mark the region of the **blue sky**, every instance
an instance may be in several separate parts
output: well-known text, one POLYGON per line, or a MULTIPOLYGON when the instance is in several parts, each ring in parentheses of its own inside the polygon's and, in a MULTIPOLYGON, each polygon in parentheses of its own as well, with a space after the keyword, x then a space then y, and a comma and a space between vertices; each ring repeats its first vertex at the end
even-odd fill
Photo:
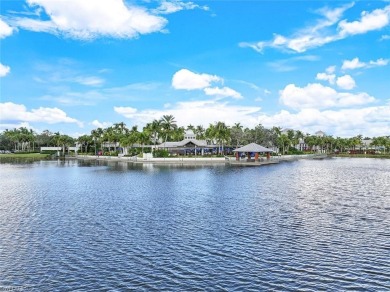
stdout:
POLYGON ((75 136, 87 133, 97 127, 105 127, 123 120, 128 126, 145 124, 166 114, 174 115, 179 125, 205 125, 223 120, 229 125, 239 122, 251 128, 260 123, 267 127, 277 126, 302 130, 309 133, 321 130, 330 135, 348 137, 360 134, 364 136, 390 135, 390 1, 384 1, 199 1, 188 2, 178 1, 69 0, 65 1, 41 0, 15 1, 0 1, 0 39, 1 43, 0 66, 0 130, 26 126, 40 132, 47 129, 75 136))

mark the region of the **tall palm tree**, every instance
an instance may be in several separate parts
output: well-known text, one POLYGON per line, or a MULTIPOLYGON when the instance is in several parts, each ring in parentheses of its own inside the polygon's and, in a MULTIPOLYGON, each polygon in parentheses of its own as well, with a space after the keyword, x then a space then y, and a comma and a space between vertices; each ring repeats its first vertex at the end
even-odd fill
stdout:
POLYGON ((282 134, 278 137, 277 141, 279 148, 282 148, 282 154, 284 155, 286 152, 286 147, 289 147, 291 145, 291 141, 286 134, 282 134))
POLYGON ((118 122, 120 123, 116 123, 113 125, 114 129, 120 133, 124 134, 128 131, 125 130, 127 130, 126 125, 124 122, 118 122))
POLYGON ((281 134, 282 129, 283 128, 279 127, 274 126, 272 129, 273 132, 279 137, 282 133, 281 134))
POLYGON ((196 134, 196 139, 200 140, 204 140, 205 138, 205 130, 203 126, 202 125, 198 125, 194 130, 195 136, 196 134))
POLYGON ((215 142, 216 134, 216 130, 215 125, 211 124, 208 125, 210 126, 206 129, 205 134, 206 140, 208 144, 214 144, 215 142))
POLYGON ((183 140, 185 134, 185 130, 184 127, 177 127, 176 130, 175 128, 171 134, 171 137, 173 141, 179 141, 183 140))
POLYGON ((302 131, 298 130, 296 132, 295 130, 294 139, 294 143, 295 145, 299 145, 300 147, 300 144, 303 140, 304 139, 304 135, 302 131))
POLYGON ((91 131, 91 135, 93 142, 94 140, 95 151, 95 155, 97 155, 97 144, 99 143, 101 147, 101 143, 103 138, 103 133, 104 133, 103 129, 99 127, 99 128, 96 129, 91 131))
POLYGON ((144 152, 144 145, 149 143, 150 141, 150 137, 148 133, 144 131, 142 132, 140 132, 138 136, 138 141, 141 145, 142 149, 141 150, 143 154, 144 152))
POLYGON ((165 138, 164 142, 166 142, 167 141, 169 136, 177 127, 175 119, 173 115, 165 115, 161 118, 160 123, 161 121, 161 127, 165 135, 165 138))
POLYGON ((218 149, 219 154, 224 153, 224 146, 225 142, 228 142, 230 137, 230 131, 229 129, 224 122, 217 122, 215 125, 215 137, 217 140, 219 146, 218 149))
POLYGON ((186 130, 188 130, 186 131, 190 130, 194 131, 195 129, 195 127, 191 124, 189 125, 188 125, 186 130))
POLYGON ((92 141, 92 137, 88 135, 83 135, 77 138, 78 143, 80 143, 82 148, 84 145, 85 149, 84 152, 87 153, 88 151, 88 147, 89 145, 92 141))
POLYGON ((156 119, 149 123, 145 126, 144 131, 148 133, 148 135, 153 142, 154 144, 154 149, 156 148, 156 144, 158 139, 161 132, 161 124, 160 120, 156 120, 156 119))
POLYGON ((235 123, 231 129, 231 139, 233 144, 235 141, 236 147, 237 148, 238 148, 240 144, 244 134, 243 129, 243 125, 242 127, 241 123, 235 123))

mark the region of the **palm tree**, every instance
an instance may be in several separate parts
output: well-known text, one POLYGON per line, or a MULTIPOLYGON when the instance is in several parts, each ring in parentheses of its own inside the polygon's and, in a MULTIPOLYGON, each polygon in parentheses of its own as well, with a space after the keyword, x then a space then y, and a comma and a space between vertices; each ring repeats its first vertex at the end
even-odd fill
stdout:
POLYGON ((164 142, 166 142, 167 141, 169 136, 173 131, 173 130, 177 128, 176 122, 174 116, 172 115, 165 115, 160 119, 162 129, 165 134, 165 138, 164 142))
POLYGON ((282 148, 282 154, 284 155, 286 152, 286 147, 289 147, 291 145, 291 141, 286 134, 282 134, 278 137, 277 141, 279 148, 282 148))
POLYGON ((238 148, 240 144, 244 134, 242 128, 243 130, 243 125, 242 127, 241 123, 235 123, 231 129, 231 137, 232 143, 236 142, 236 148, 238 148))
POLYGON ((153 140, 154 146, 154 150, 156 147, 156 143, 159 137, 159 135, 161 132, 161 122, 158 120, 153 120, 152 123, 149 123, 145 126, 144 131, 148 133, 148 135, 150 138, 150 140, 153 140))
POLYGON ((82 148, 84 145, 85 149, 84 152, 87 153, 88 151, 88 147, 89 145, 92 141, 92 137, 88 135, 83 135, 79 137, 78 138, 77 140, 81 145, 82 148))
POLYGON ((144 131, 142 132, 140 132, 138 136, 138 141, 141 145, 142 149, 141 150, 143 154, 144 152, 144 145, 149 143, 150 141, 150 137, 148 133, 144 131))
POLYGON ((119 122, 121 123, 115 123, 113 126, 115 130, 116 131, 122 134, 125 134, 126 133, 128 129, 126 128, 126 124, 123 122, 119 122))
POLYGON ((196 136, 196 139, 200 140, 204 140, 205 138, 205 130, 203 126, 201 125, 197 125, 194 131, 194 132, 196 136))
POLYGON ((115 145, 113 147, 115 151, 116 143, 119 139, 118 133, 116 132, 114 127, 109 127, 103 130, 103 141, 107 142, 109 151, 111 154, 111 145, 115 145))
POLYGON ((272 129, 273 132, 279 137, 281 134, 282 129, 283 128, 274 126, 272 129))
POLYGON ((304 138, 305 144, 307 144, 309 147, 310 151, 313 151, 313 147, 318 145, 317 142, 317 137, 315 136, 308 135, 304 138))
POLYGON ((217 122, 215 126, 215 137, 217 140, 219 146, 218 149, 219 154, 224 153, 224 143, 229 141, 230 135, 230 130, 226 125, 224 122, 217 122))
POLYGON ((215 136, 216 130, 214 125, 213 124, 209 124, 209 127, 206 129, 205 134, 206 140, 208 144, 213 144, 215 143, 214 139, 215 141, 215 136))
POLYGON ((173 141, 179 141, 183 140, 185 132, 185 131, 184 127, 177 127, 176 130, 175 128, 171 134, 171 137, 173 141))
MULTIPOLYGON (((304 137, 304 135, 302 131, 298 130, 296 132, 295 130, 294 139, 293 137, 294 143, 292 143, 299 146, 301 145, 301 141, 303 141, 304 137)), ((304 149, 299 149, 302 150, 304 149)))
POLYGON ((190 130, 194 131, 195 129, 195 127, 194 126, 190 124, 191 125, 188 125, 186 130, 188 130, 186 131, 190 130))

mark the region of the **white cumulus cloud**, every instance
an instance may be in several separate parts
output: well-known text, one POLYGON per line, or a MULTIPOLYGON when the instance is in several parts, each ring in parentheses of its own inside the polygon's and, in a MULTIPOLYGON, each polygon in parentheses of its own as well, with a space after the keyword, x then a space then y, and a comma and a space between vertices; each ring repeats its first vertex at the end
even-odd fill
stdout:
POLYGON ((351 93, 338 92, 334 89, 317 83, 309 84, 304 87, 299 87, 294 84, 290 84, 280 91, 280 102, 285 105, 294 109, 313 108, 319 109, 335 107, 346 107, 370 103, 375 101, 375 98, 365 93, 359 93, 355 94, 351 93))
POLYGON ((318 80, 327 81, 331 84, 334 84, 335 82, 336 75, 335 74, 319 73, 316 75, 316 79, 318 80))
POLYGON ((2 39, 9 36, 13 33, 13 29, 5 22, 0 18, 0 39, 2 39))
POLYGON ((4 103, 0 103, 0 121, 10 121, 33 122, 39 122, 51 124, 62 123, 75 123, 81 127, 84 125, 76 119, 69 117, 65 112, 60 109, 56 108, 49 108, 41 107, 28 111, 25 105, 21 104, 17 104, 10 102, 6 102, 4 103))
POLYGON ((280 126, 284 128, 290 128, 299 129, 307 133, 314 133, 319 130, 322 130, 329 134, 336 136, 351 137, 360 134, 367 136, 378 136, 387 135, 390 131, 390 105, 366 107, 362 108, 322 110, 310 108, 306 108, 293 113, 286 110, 283 110, 274 114, 267 114, 261 111, 261 107, 234 105, 224 101, 209 100, 211 101, 190 101, 171 104, 168 108, 160 109, 150 109, 138 110, 131 107, 126 112, 126 107, 122 107, 122 115, 130 120, 135 124, 141 126, 154 119, 158 119, 164 115, 173 114, 179 126, 196 125, 202 125, 206 127, 211 123, 222 121, 231 126, 235 123, 239 122, 246 127, 254 127, 260 123, 266 127, 280 126))
POLYGON ((381 29, 390 24, 390 4, 381 9, 376 9, 370 12, 363 11, 359 20, 349 22, 348 20, 342 18, 345 11, 353 6, 355 3, 349 3, 334 9, 324 8, 317 12, 323 17, 314 24, 306 27, 297 31, 290 36, 283 36, 279 34, 274 34, 273 40, 267 41, 261 41, 252 43, 244 42, 238 44, 242 47, 249 47, 259 52, 263 52, 265 48, 269 47, 277 49, 301 53, 313 48, 319 47, 329 43, 343 39, 353 35, 362 34, 372 31, 381 29))
POLYGON ((237 99, 243 98, 241 94, 235 90, 231 88, 225 86, 221 88, 217 86, 211 86, 216 82, 223 83, 224 79, 216 75, 212 75, 203 73, 201 74, 195 73, 187 69, 181 69, 174 74, 172 80, 172 86, 174 89, 195 90, 199 90, 203 89, 204 93, 209 96, 216 96, 217 98, 230 97, 237 99))
POLYGON ((267 127, 278 126, 285 128, 292 128, 299 129, 306 133, 314 133, 320 129, 333 136, 350 137, 360 134, 367 136, 380 136, 387 135, 390 131, 390 105, 376 106, 352 109, 326 110, 322 111, 317 109, 303 109, 295 113, 290 113, 289 111, 283 110, 273 115, 261 114, 258 121, 267 127))
POLYGON ((333 74, 336 70, 336 66, 330 66, 326 69, 326 73, 329 74, 333 74))
POLYGON ((349 75, 343 75, 345 76, 338 77, 336 82, 337 86, 343 89, 348 90, 353 89, 356 85, 356 84, 353 78, 349 75))
POLYGON ((121 115, 126 116, 128 119, 137 113, 137 109, 136 108, 128 107, 114 107, 114 111, 121 115))
POLYGON ((343 63, 342 68, 343 70, 352 69, 362 68, 366 66, 366 64, 359 61, 359 58, 354 58, 351 60, 344 60, 343 63))
POLYGON ((179 102, 164 109, 153 109, 137 110, 131 107, 126 111, 126 107, 121 107, 120 113, 116 108, 113 109, 117 112, 122 114, 125 117, 131 119, 135 124, 144 125, 146 121, 151 121, 155 119, 158 119, 164 115, 172 114, 179 125, 185 126, 190 124, 195 125, 203 125, 206 127, 211 123, 219 121, 224 121, 227 125, 232 125, 237 122, 241 122, 244 126, 251 126, 257 124, 256 116, 260 113, 260 107, 250 106, 231 105, 227 102, 223 102, 214 100, 210 100, 206 101, 193 101, 179 102))
POLYGON ((381 58, 376 60, 372 60, 368 62, 361 62, 357 57, 350 60, 344 60, 342 66, 342 70, 352 70, 362 68, 369 68, 381 66, 385 66, 390 62, 388 61, 390 60, 381 58))
POLYGON ((205 88, 204 90, 205 94, 210 96, 227 97, 231 97, 236 99, 240 99, 243 98, 241 94, 238 92, 228 87, 218 88, 220 87, 215 87, 211 88, 211 87, 209 88, 205 88))
POLYGON ((183 89, 188 90, 203 89, 210 86, 212 82, 222 82, 223 80, 222 78, 215 75, 194 73, 187 69, 181 69, 174 74, 172 80, 172 87, 176 89, 183 89))
POLYGON ((339 30, 341 36, 349 35, 362 34, 374 30, 378 30, 388 25, 390 21, 390 5, 380 9, 376 9, 372 12, 362 11, 360 20, 349 22, 346 20, 342 20, 338 25, 339 30))
POLYGON ((159 7, 155 9, 154 10, 155 13, 160 14, 169 14, 177 12, 183 10, 192 10, 197 8, 200 9, 205 10, 209 10, 208 6, 200 6, 192 2, 186 2, 175 0, 177 1, 162 1, 159 7))
POLYGON ((318 47, 323 45, 340 39, 340 36, 335 33, 329 33, 331 27, 338 23, 346 10, 352 7, 355 4, 347 4, 333 9, 327 8, 323 8, 317 11, 322 17, 314 24, 299 30, 289 37, 286 37, 278 34, 274 34, 274 38, 270 41, 262 41, 255 43, 248 43, 244 42, 240 43, 240 47, 250 47, 258 52, 262 52, 267 47, 298 52, 302 53, 312 48, 318 47))
POLYGON ((44 10, 48 19, 34 19, 26 17, 15 17, 11 19, 11 23, 18 27, 29 30, 46 32, 77 39, 91 39, 99 37, 126 38, 135 38, 141 34, 145 34, 162 31, 167 22, 165 18, 153 14, 149 12, 144 8, 126 3, 122 0, 85 0, 81 1, 77 0, 60 1, 44 0, 28 0, 27 3, 32 7, 38 6, 44 10))
POLYGON ((0 62, 0 77, 5 77, 10 71, 10 67, 2 64, 0 62))
POLYGON ((100 122, 97 120, 95 120, 91 122, 91 126, 92 125, 98 128, 106 128, 112 125, 112 123, 110 122, 100 122))

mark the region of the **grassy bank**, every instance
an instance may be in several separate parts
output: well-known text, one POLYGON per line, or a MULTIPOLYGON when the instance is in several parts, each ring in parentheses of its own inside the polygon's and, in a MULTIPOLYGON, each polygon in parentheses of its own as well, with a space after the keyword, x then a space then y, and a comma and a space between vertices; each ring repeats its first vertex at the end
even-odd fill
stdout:
POLYGON ((26 158, 39 159, 43 159, 48 157, 51 156, 47 154, 35 153, 30 153, 16 154, 12 153, 10 154, 0 154, 0 159, 3 158, 26 158))
POLYGON ((358 158, 379 158, 390 159, 390 154, 338 154, 336 155, 336 154, 331 156, 336 157, 341 157, 358 158))

